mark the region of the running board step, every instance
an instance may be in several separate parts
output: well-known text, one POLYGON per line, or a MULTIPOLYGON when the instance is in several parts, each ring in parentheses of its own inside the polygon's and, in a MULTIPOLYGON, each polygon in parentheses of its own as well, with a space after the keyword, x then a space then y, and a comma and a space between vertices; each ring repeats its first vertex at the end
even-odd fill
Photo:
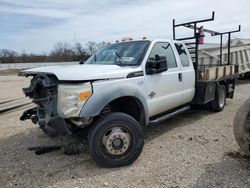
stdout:
POLYGON ((177 109, 177 110, 164 115, 160 117, 153 120, 150 120, 149 123, 150 126, 159 124, 160 123, 161 123, 166 120, 173 117, 186 111, 190 109, 192 107, 188 106, 184 106, 186 107, 183 107, 179 109, 177 109))

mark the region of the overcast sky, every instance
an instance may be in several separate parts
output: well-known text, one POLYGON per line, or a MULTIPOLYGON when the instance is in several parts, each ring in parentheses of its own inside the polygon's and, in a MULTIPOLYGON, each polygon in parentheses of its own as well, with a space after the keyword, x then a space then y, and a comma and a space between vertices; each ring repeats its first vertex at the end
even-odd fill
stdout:
POLYGON ((201 18, 210 18, 212 10, 216 12, 215 21, 204 25, 206 27, 223 31, 233 29, 237 29, 238 25, 242 24, 242 32, 232 35, 235 37, 250 38, 250 0, 150 0, 0 0, 0 48, 11 49, 21 52, 23 49, 27 52, 33 52, 37 53, 48 52, 53 48, 54 44, 60 41, 70 42, 73 46, 74 41, 84 43, 88 41, 101 41, 112 42, 123 37, 128 36, 139 39, 146 35, 150 38, 172 38, 172 19, 175 18, 177 22, 186 21, 201 18))

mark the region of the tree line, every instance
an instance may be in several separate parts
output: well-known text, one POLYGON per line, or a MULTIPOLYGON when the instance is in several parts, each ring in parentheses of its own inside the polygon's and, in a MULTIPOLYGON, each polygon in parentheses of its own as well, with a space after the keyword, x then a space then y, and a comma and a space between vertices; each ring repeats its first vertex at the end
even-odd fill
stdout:
POLYGON ((17 52, 13 50, 5 49, 0 49, 0 63, 19 63, 40 62, 61 62, 86 60, 99 48, 106 45, 106 43, 105 42, 101 42, 97 43, 98 42, 88 41, 84 46, 79 42, 74 45, 73 46, 66 42, 59 42, 55 44, 53 49, 47 54, 42 54, 26 53, 24 50, 20 53, 17 52))

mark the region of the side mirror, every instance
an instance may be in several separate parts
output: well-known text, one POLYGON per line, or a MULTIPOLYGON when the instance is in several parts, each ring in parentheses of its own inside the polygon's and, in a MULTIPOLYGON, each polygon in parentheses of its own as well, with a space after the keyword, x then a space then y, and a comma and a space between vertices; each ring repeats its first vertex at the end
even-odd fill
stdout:
POLYGON ((150 58, 147 62, 147 74, 154 74, 166 71, 167 69, 168 71, 168 68, 166 56, 163 56, 155 55, 155 58, 150 58))

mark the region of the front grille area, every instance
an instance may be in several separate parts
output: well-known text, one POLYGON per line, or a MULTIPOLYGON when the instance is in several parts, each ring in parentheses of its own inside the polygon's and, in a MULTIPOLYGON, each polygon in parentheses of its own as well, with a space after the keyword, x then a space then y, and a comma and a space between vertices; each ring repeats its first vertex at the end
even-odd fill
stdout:
POLYGON ((32 101, 40 107, 47 108, 45 107, 49 104, 47 103, 50 102, 55 98, 57 97, 57 86, 56 79, 52 77, 48 77, 47 75, 37 75, 33 77, 30 84, 30 87, 27 88, 23 88, 23 90, 26 96, 27 96, 34 100, 32 101))
POLYGON ((20 118, 22 120, 31 119, 33 123, 38 124, 41 129, 48 133, 51 132, 56 133, 57 136, 64 136, 70 134, 70 131, 68 126, 64 119, 59 116, 57 112, 57 102, 58 82, 56 77, 42 74, 38 74, 33 76, 29 87, 23 89, 24 94, 28 97, 31 98, 36 105, 36 107, 25 111, 20 118))

